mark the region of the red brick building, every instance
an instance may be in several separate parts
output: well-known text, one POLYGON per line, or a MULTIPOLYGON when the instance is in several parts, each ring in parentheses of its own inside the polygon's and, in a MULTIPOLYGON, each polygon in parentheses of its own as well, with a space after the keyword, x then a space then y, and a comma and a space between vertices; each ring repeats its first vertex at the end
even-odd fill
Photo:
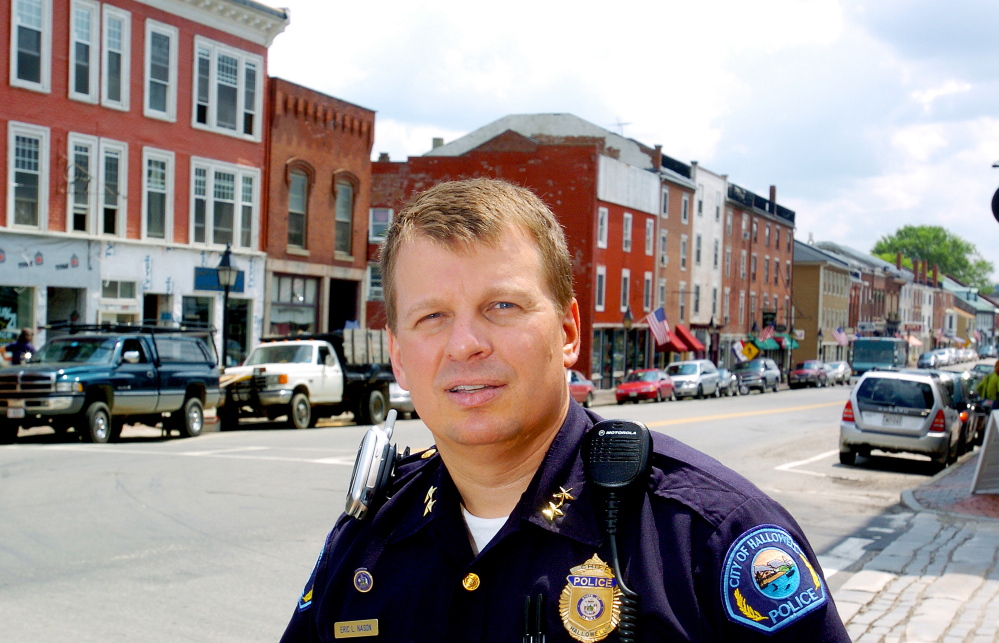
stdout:
MULTIPOLYGON (((372 206, 390 218, 412 195, 442 181, 480 176, 500 178, 533 189, 564 225, 574 266, 574 281, 582 323, 582 356, 576 367, 602 387, 611 387, 627 370, 652 364, 656 350, 643 317, 660 305, 667 292, 658 287, 657 276, 675 260, 660 260, 662 232, 674 217, 678 222, 684 198, 692 193, 690 184, 680 180, 678 189, 668 192, 669 212, 663 213, 662 179, 660 172, 661 151, 619 136, 569 114, 509 115, 447 145, 439 145, 425 155, 398 162, 382 160, 372 165, 372 206)), ((368 326, 384 326, 384 309, 374 295, 368 303, 368 326)), ((667 254, 675 241, 666 233, 667 254)), ((375 260, 375 246, 370 246, 370 259, 375 260)))
POLYGON ((221 324, 220 290, 214 270, 227 244, 241 273, 231 300, 229 335, 241 353, 259 335, 264 274, 260 219, 264 200, 265 139, 269 105, 264 101, 267 48, 288 23, 287 13, 250 0, 11 0, 2 14, 0 50, 9 51, 7 82, 0 85, 0 143, 5 151, 7 180, 0 182, 0 314, 0 341, 16 328, 73 319, 84 321, 149 321, 221 324))
POLYGON ((378 235, 379 225, 369 226, 369 197, 371 189, 371 151, 373 142, 375 113, 369 110, 277 78, 271 78, 269 96, 272 115, 269 146, 268 208, 264 226, 264 249, 268 254, 265 335, 286 335, 298 332, 321 332, 343 328, 348 323, 365 320, 365 306, 370 285, 368 265, 369 229, 378 235))

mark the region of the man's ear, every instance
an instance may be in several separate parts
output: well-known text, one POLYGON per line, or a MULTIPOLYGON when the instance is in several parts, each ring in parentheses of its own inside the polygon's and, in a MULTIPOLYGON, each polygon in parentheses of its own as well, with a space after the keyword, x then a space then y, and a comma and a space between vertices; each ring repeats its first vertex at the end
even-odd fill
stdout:
POLYGON ((579 309, 577 300, 573 297, 562 319, 563 341, 563 358, 564 366, 568 368, 574 365, 578 359, 580 350, 580 324, 579 309))
POLYGON ((400 349, 398 342, 391 329, 387 329, 387 339, 392 369, 396 380, 400 387, 406 390, 410 390, 408 384, 403 366, 400 349))

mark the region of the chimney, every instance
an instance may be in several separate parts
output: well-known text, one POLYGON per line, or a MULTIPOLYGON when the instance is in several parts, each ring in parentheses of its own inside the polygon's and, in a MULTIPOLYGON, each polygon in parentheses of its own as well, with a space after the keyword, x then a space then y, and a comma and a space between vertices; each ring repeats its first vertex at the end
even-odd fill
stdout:
POLYGON ((770 189, 770 214, 776 214, 776 186, 771 184, 770 189))
POLYGON ((652 158, 653 170, 657 172, 661 169, 662 165, 662 145, 655 145, 654 153, 652 158))
POLYGON ((378 162, 390 162, 390 156, 388 152, 381 152, 380 154, 379 152, 378 162))
POLYGON ((938 288, 940 287, 939 274, 939 268, 938 264, 934 264, 933 269, 933 283, 934 287, 938 288))
POLYGON ((901 270, 902 266, 902 254, 899 250, 896 254, 896 259, 895 264, 897 269, 901 270))
POLYGON ((432 148, 435 149, 444 145, 444 139, 440 137, 434 137, 432 140, 432 148))

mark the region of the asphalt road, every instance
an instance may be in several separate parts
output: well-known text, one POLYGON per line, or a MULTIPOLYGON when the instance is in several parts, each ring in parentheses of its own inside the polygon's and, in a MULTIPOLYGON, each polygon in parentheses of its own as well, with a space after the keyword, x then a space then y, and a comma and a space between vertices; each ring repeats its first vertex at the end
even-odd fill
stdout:
MULTIPOLYGON (((12 446, 0 447, 0 641, 142 641, 151 643, 185 641, 227 642, 276 641, 283 630, 326 535, 343 507, 351 465, 365 427, 341 426, 296 431, 263 425, 232 433, 209 433, 195 439, 161 439, 156 431, 127 429, 121 443, 106 445, 81 444, 39 432, 12 446)), ((706 452, 741 473, 784 504, 801 523, 817 551, 825 552, 856 534, 897 505, 901 491, 918 485, 935 472, 927 461, 914 458, 873 458, 857 467, 844 467, 837 462, 838 421, 849 389, 843 386, 727 398, 599 407, 593 409, 605 417, 634 418, 706 452)), ((395 440, 416 448, 430 446, 431 436, 419 420, 399 421, 395 440)))

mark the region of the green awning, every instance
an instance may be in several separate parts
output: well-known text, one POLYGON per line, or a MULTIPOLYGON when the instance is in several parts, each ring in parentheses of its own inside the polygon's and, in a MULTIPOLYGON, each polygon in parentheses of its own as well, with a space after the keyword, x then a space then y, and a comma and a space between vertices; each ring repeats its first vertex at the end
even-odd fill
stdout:
POLYGON ((793 350, 799 348, 799 343, 792 337, 786 333, 778 333, 774 336, 780 339, 780 343, 785 350, 793 350))
POLYGON ((756 346, 761 350, 780 350, 780 346, 774 339, 770 338, 763 340, 759 340, 758 338, 753 340, 756 346))

